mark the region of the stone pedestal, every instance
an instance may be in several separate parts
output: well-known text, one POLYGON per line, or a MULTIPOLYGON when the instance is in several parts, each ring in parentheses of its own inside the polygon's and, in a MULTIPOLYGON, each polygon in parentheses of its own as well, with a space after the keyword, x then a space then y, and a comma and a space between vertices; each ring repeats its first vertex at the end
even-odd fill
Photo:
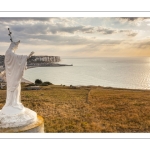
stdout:
POLYGON ((37 121, 37 113, 32 110, 28 108, 23 107, 23 109, 16 109, 15 107, 9 106, 5 107, 5 105, 0 112, 0 128, 11 128, 23 126, 26 126, 32 123, 37 121))
POLYGON ((24 126, 17 127, 11 128, 0 128, 0 133, 44 133, 44 121, 42 117, 41 116, 37 116, 37 120, 34 122, 28 125, 24 126))

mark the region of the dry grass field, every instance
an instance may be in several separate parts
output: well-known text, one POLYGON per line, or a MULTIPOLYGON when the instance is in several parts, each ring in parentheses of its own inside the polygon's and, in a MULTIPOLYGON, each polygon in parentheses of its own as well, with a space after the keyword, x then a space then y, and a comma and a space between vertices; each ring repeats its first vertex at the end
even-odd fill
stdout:
MULTIPOLYGON (((102 133, 100 132, 107 133, 132 133, 139 132, 137 133, 146 132, 144 133, 150 132, 150 90, 132 90, 126 89, 108 88, 92 86, 81 87, 73 88, 66 86, 55 86, 57 85, 44 86, 39 90, 26 90, 24 85, 22 85, 21 99, 24 106, 29 108, 35 111, 44 118, 45 128, 45 132, 50 133, 54 132, 57 133, 63 132, 70 133, 68 132, 75 133, 102 133)), ((6 90, 0 90, 0 109, 2 108, 5 102, 6 96, 6 90)))

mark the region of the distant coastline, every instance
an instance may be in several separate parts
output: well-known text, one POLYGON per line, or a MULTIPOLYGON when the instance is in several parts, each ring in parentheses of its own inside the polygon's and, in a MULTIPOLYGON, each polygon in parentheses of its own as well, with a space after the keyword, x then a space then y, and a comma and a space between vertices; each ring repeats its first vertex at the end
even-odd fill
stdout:
POLYGON ((32 65, 28 65, 27 67, 28 69, 32 68, 41 67, 55 67, 68 66, 73 66, 73 64, 58 64, 52 63, 50 64, 44 64, 32 65))

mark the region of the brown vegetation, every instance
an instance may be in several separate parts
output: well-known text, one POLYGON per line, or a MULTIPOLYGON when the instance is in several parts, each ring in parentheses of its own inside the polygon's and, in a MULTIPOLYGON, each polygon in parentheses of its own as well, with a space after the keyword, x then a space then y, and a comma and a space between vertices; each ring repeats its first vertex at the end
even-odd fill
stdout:
MULTIPOLYGON (((150 132, 150 91, 146 90, 137 90, 117 89, 113 88, 93 87, 85 87, 73 88, 65 86, 58 86, 52 85, 44 87, 40 90, 26 90, 23 84, 22 89, 22 103, 27 107, 35 111, 44 118, 45 128, 45 132, 77 132, 75 133, 84 132, 82 133, 88 132, 92 133, 95 132, 111 132, 115 133, 118 132, 122 133, 127 132, 133 133, 134 132, 150 132)), ((6 96, 6 90, 0 90, 0 109, 2 108, 5 102, 6 96)))

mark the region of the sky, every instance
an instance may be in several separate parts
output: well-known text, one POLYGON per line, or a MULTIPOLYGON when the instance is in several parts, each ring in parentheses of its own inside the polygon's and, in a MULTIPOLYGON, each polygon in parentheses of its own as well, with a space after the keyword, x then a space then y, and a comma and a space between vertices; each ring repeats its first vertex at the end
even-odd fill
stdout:
POLYGON ((47 18, 43 17, 39 18, 38 17, 30 18, 31 17, 24 18, 18 17, 14 18, 12 17, 8 18, 0 17, 0 55, 4 55, 10 44, 10 38, 8 35, 8 26, 12 33, 13 41, 17 41, 20 40, 21 42, 16 53, 19 54, 29 55, 32 50, 36 53, 33 55, 41 55, 58 56, 66 58, 79 57, 144 57, 150 57, 150 18, 142 17, 143 18, 133 17, 95 17, 77 17, 61 18, 57 17, 47 18))

